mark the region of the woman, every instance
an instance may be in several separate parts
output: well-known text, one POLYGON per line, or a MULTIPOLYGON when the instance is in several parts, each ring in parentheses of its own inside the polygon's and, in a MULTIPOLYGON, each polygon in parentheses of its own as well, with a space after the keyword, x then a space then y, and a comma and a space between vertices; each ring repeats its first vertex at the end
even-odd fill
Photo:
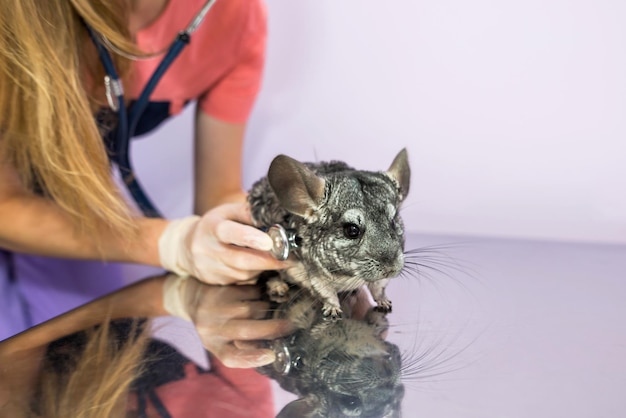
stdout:
POLYGON ((161 266, 182 275, 193 275, 208 283, 221 284, 249 281, 260 271, 285 267, 267 253, 272 244, 267 235, 253 228, 241 188, 240 157, 246 121, 258 89, 264 55, 265 21, 263 4, 255 0, 217 1, 190 42, 163 77, 151 97, 151 103, 137 125, 136 134, 147 132, 168 116, 178 113, 186 102, 197 100, 195 147, 195 212, 199 215, 171 221, 140 216, 124 200, 111 177, 110 164, 101 135, 111 131, 103 78, 104 71, 93 41, 105 44, 124 82, 125 95, 129 102, 137 98, 159 59, 133 59, 166 48, 179 30, 186 26, 206 2, 199 0, 184 2, 158 0, 15 0, 1 3, 0 18, 0 245, 2 249, 3 297, 13 305, 14 319, 26 307, 21 323, 3 320, 3 338, 121 286, 122 280, 110 265, 57 259, 99 260, 161 266), (59 299, 80 289, 79 296, 62 304, 59 299), (27 299, 26 306, 17 306, 18 298, 27 299), (95 32, 91 40, 87 27, 95 32))

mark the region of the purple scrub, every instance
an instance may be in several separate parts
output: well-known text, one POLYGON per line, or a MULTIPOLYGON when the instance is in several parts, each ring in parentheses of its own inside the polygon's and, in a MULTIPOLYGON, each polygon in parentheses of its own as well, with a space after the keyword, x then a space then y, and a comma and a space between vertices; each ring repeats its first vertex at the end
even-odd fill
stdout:
POLYGON ((18 284, 12 278, 10 273, 12 268, 11 254, 0 249, 0 340, 4 339, 21 331, 28 327, 30 321, 27 314, 26 304, 18 284))
POLYGON ((0 324, 0 340, 8 337, 61 314, 122 287, 128 282, 123 277, 121 264, 92 261, 62 259, 2 252, 0 259, 0 313, 2 320, 0 324))

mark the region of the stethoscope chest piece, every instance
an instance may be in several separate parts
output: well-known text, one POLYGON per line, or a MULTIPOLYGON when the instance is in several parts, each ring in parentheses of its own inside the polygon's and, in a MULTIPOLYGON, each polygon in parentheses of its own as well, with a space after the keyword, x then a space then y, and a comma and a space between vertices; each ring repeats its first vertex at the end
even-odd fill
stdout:
POLYGON ((272 240, 273 246, 271 252, 275 258, 282 261, 288 258, 291 250, 297 248, 296 237, 295 231, 286 229, 282 226, 278 224, 274 224, 268 229, 268 233, 272 240))
POLYGON ((273 364, 275 371, 283 375, 289 374, 292 365, 292 361, 290 352, 287 346, 283 343, 279 341, 275 341, 273 347, 274 353, 275 351, 276 358, 273 364))

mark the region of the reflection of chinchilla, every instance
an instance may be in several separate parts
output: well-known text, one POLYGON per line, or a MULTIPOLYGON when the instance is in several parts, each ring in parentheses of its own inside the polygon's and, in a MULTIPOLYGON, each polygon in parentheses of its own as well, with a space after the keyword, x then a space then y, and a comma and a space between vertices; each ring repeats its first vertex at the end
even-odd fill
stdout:
POLYGON ((288 302, 280 304, 273 316, 289 318, 300 329, 292 335, 276 342, 277 351, 288 352, 289 368, 281 367, 280 362, 261 368, 261 372, 276 380, 284 390, 300 395, 298 399, 285 406, 278 416, 284 418, 307 417, 323 418, 332 417, 391 418, 400 416, 400 404, 404 395, 404 387, 401 382, 401 355, 397 346, 384 340, 388 325, 386 314, 377 309, 370 308, 362 319, 353 317, 349 301, 356 299, 353 295, 343 295, 342 306, 345 316, 342 321, 326 321, 319 310, 311 307, 319 303, 305 290, 292 285, 288 302))
POLYGON ((399 207, 409 191, 410 171, 406 149, 398 153, 387 171, 379 172, 356 170, 341 162, 301 163, 283 155, 276 157, 271 164, 267 177, 254 184, 248 196, 253 218, 259 227, 267 228, 276 223, 295 232, 297 248, 295 252, 297 261, 293 267, 280 272, 280 278, 272 279, 268 284, 270 295, 277 301, 283 301, 288 289, 287 282, 296 284, 312 291, 323 303, 322 309, 325 316, 337 319, 342 313, 337 296, 338 292, 354 290, 367 284, 379 308, 385 311, 391 310, 391 301, 385 296, 385 287, 389 278, 399 275, 404 265, 404 244, 403 225, 399 213, 399 207))

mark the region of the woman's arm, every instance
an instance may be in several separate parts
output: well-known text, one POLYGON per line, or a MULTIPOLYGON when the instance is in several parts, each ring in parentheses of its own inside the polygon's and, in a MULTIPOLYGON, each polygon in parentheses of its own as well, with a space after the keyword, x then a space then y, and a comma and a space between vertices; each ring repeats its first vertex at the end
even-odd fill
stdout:
POLYGON ((96 237, 80 232, 61 208, 51 201, 24 190, 10 166, 0 165, 0 247, 15 251, 50 256, 81 259, 99 259, 159 266, 183 275, 192 275, 208 283, 223 284, 249 280, 264 270, 284 269, 284 264, 276 260, 267 252, 272 246, 271 238, 264 233, 251 226, 250 214, 243 203, 219 206, 200 217, 179 222, 160 219, 137 218, 138 234, 125 239, 110 230, 102 229, 96 237))
POLYGON ((266 7, 263 1, 250 1, 237 5, 237 11, 245 21, 238 35, 239 43, 235 49, 230 52, 234 58, 233 65, 218 83, 200 97, 198 102, 195 127, 195 189, 194 212, 200 214, 221 203, 228 202, 239 202, 245 200, 245 194, 242 190, 242 154, 245 129, 255 101, 260 90, 265 58, 267 31, 266 7))
POLYGON ((9 363, 11 359, 20 357, 20 353, 38 349, 59 338, 110 320, 135 317, 148 318, 173 314, 192 320, 205 347, 227 365, 234 367, 254 367, 262 364, 254 364, 253 359, 258 356, 263 365, 273 361, 271 350, 250 346, 251 342, 276 338, 292 331, 292 326, 286 320, 266 319, 269 304, 260 300, 261 294, 258 286, 215 286, 202 283, 194 279, 179 278, 172 275, 164 275, 143 280, 45 322, 0 343, 0 365, 9 363), (171 301, 176 298, 174 311, 164 303, 164 299, 171 301), (164 298, 164 290, 170 293, 164 298), (163 287, 168 280, 169 287, 163 287))
POLYGON ((199 215, 222 203, 245 201, 245 195, 242 189, 242 158, 245 124, 237 124, 225 122, 208 115, 199 108, 196 112, 195 147, 195 165, 194 212, 199 215))
POLYGON ((4 341, 0 342, 0 364, 20 351, 26 351, 45 346, 51 342, 62 337, 88 328, 101 323, 106 320, 136 317, 145 317, 145 318, 168 315, 163 306, 163 286, 166 276, 161 276, 146 279, 84 305, 36 326, 4 341))
POLYGON ((130 239, 124 239, 110 230, 102 229, 97 239, 78 230, 64 211, 52 201, 24 189, 10 164, 2 163, 0 167, 0 246, 13 251, 50 256, 83 259, 102 259, 112 261, 129 262, 160 266, 157 242, 168 222, 161 219, 138 219, 138 235, 130 239))

